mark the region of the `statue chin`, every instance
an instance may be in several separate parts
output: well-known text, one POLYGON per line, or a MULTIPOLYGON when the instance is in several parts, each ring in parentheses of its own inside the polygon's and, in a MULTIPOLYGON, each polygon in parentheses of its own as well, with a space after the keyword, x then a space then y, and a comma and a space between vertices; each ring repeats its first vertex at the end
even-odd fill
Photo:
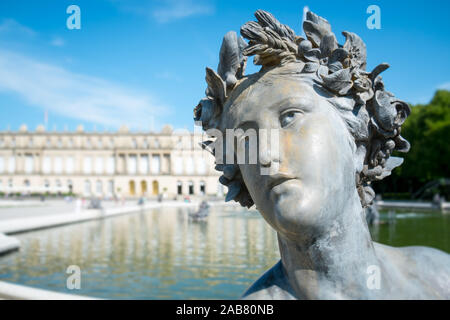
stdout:
POLYGON ((276 231, 286 236, 290 237, 304 234, 305 230, 309 230, 324 227, 320 220, 320 215, 318 214, 323 204, 319 205, 317 197, 309 193, 311 192, 303 192, 301 183, 297 180, 292 180, 286 182, 281 185, 277 186, 272 190, 270 198, 273 208, 273 216, 276 231))

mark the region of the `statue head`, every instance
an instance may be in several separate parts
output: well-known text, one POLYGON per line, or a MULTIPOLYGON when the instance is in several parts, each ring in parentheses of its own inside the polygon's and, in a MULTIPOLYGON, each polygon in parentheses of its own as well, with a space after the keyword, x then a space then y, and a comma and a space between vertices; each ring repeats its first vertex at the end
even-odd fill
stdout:
POLYGON ((295 234, 300 226, 316 226, 324 221, 333 221, 332 215, 343 210, 347 202, 356 194, 362 207, 370 206, 375 195, 370 183, 383 179, 390 174, 392 169, 400 165, 403 159, 391 156, 393 151, 407 152, 410 144, 400 136, 401 126, 410 112, 409 106, 387 91, 379 74, 388 68, 387 64, 380 64, 370 72, 366 71, 366 46, 355 33, 343 32, 346 42, 342 45, 338 44, 329 22, 309 11, 303 25, 306 39, 296 35, 288 26, 282 24, 269 13, 259 10, 255 14, 257 21, 248 22, 241 27, 241 33, 248 43, 231 31, 225 35, 220 52, 220 61, 217 73, 207 67, 206 72, 207 89, 206 96, 194 110, 194 120, 201 121, 204 131, 213 129, 224 134, 230 129, 278 130, 278 140, 263 144, 258 137, 257 162, 232 163, 217 158, 218 154, 225 156, 227 148, 220 146, 222 152, 217 152, 218 144, 213 140, 204 141, 203 146, 216 156, 216 169, 224 172, 219 181, 228 187, 227 201, 234 200, 247 207, 255 204, 264 217, 276 230, 285 234, 295 234), (254 63, 262 66, 259 72, 248 76, 244 74, 247 56, 254 56, 254 63), (261 174, 261 168, 275 168, 271 174, 261 174), (273 152, 275 145, 278 152, 273 152))

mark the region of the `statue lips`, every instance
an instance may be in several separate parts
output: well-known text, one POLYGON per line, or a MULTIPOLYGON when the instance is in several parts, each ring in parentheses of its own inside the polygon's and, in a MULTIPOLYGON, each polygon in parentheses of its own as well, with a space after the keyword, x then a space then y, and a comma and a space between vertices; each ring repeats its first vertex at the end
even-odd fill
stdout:
POLYGON ((296 177, 286 174, 280 173, 279 173, 272 175, 268 176, 267 186, 267 190, 271 191, 273 188, 285 182, 290 180, 297 179, 296 177))

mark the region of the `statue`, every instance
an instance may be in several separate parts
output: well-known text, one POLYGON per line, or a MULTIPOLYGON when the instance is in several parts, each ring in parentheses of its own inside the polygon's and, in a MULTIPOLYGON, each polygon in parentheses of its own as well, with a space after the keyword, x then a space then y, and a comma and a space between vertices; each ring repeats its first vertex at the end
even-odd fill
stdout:
MULTIPOLYGON (((212 139, 203 142, 202 146, 216 156, 216 169, 223 172, 220 182, 228 187, 227 201, 234 200, 246 207, 254 206, 277 233, 281 260, 256 281, 242 296, 246 299, 450 299, 450 255, 436 249, 419 246, 396 248, 373 242, 366 223, 365 208, 370 206, 375 195, 370 183, 383 179, 404 160, 390 155, 394 151, 407 152, 411 146, 401 135, 401 126, 410 112, 409 106, 387 91, 380 75, 389 66, 383 62, 370 72, 366 71, 366 48, 364 42, 354 33, 344 32, 345 44, 339 45, 328 21, 311 12, 307 13, 303 26, 306 39, 295 34, 292 29, 276 20, 270 13, 260 10, 255 13, 257 21, 248 22, 241 27, 241 33, 248 43, 231 31, 225 35, 220 52, 220 61, 217 72, 206 68, 207 91, 205 96, 194 110, 194 121, 200 121, 203 128, 212 139), (217 132, 227 134, 228 129, 276 129, 279 134, 279 141, 262 144, 260 137, 256 163, 229 161, 227 143, 220 145, 217 132), (249 75, 243 74, 248 56, 254 56, 254 63, 261 66, 260 72, 249 75), (262 174, 262 169, 273 168, 270 174, 262 174), (276 143, 279 153, 272 152, 276 143)), ((248 149, 249 139, 245 138, 243 146, 248 149)))

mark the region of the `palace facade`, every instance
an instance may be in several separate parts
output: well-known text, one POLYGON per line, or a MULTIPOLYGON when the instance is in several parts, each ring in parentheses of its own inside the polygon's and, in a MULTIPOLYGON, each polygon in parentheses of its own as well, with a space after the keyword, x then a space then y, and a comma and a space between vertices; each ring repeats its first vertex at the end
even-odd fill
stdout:
POLYGON ((116 132, 86 132, 81 125, 73 132, 50 132, 45 130, 43 126, 38 126, 35 131, 29 131, 24 124, 17 132, 0 131, 0 192, 4 194, 66 194, 71 193, 82 196, 121 197, 157 196, 161 194, 171 197, 189 195, 215 195, 222 196, 224 191, 218 180, 219 173, 214 168, 214 158, 197 144, 201 141, 201 133, 177 132, 167 125, 159 133, 145 132, 132 132, 123 126, 116 132))

